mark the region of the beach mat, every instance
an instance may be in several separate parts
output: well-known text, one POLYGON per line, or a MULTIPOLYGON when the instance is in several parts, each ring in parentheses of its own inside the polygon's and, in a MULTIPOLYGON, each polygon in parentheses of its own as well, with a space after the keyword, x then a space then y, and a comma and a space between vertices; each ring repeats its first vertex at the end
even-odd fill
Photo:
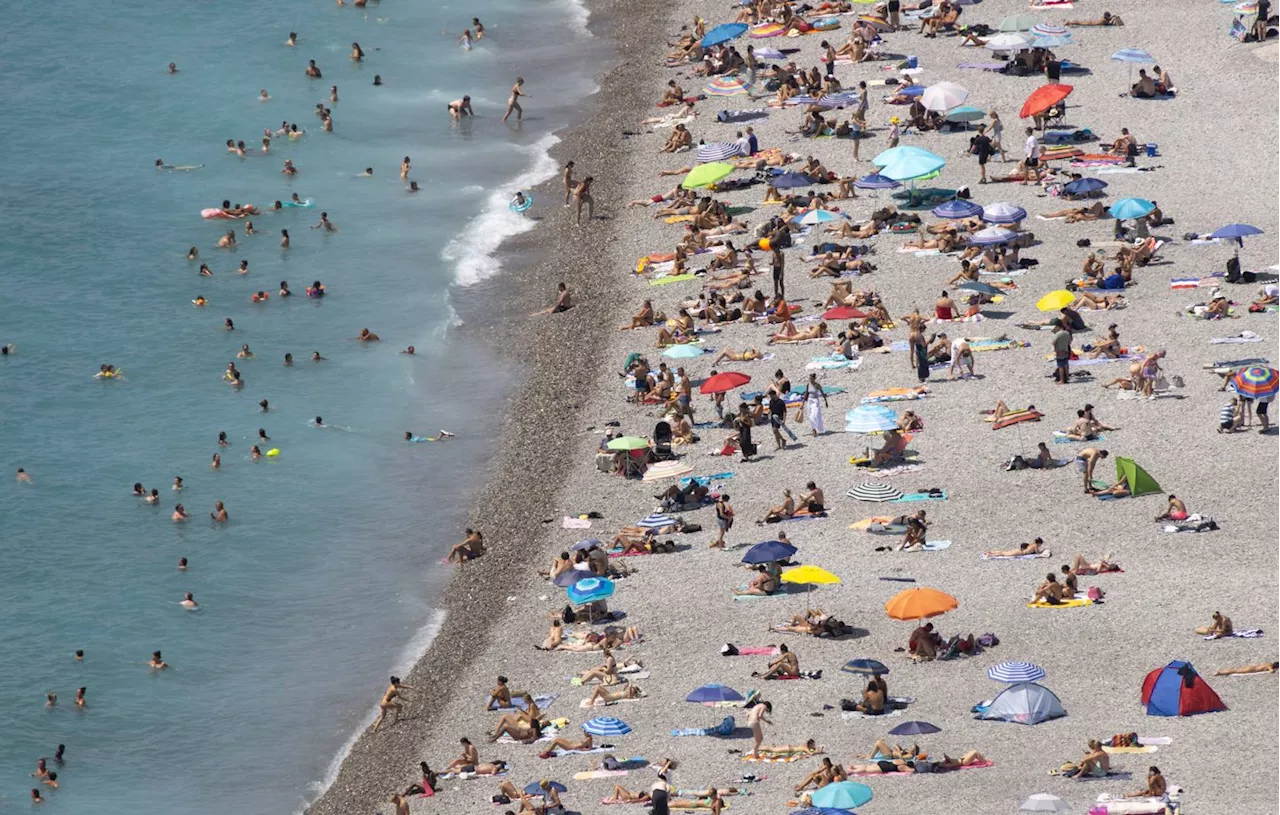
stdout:
POLYGON ((983 552, 980 556, 982 560, 1026 560, 1047 558, 1051 557, 1051 552, 1045 551, 1034 554, 1026 554, 1011 556, 1002 555, 1000 556, 990 556, 983 552))
MULTIPOLYGON (((548 693, 546 694, 535 694, 533 697, 535 703, 540 710, 545 710, 551 706, 558 697, 557 693, 548 693)), ((493 708, 491 712, 500 713, 514 712, 518 710, 525 710, 527 706, 522 698, 513 697, 512 702, 512 706, 493 708)))
POLYGON ((1093 601, 1087 598, 1081 599, 1074 598, 1062 601, 1056 605, 1043 602, 1028 603, 1025 605, 1029 608, 1057 609, 1074 608, 1092 605, 1093 601))

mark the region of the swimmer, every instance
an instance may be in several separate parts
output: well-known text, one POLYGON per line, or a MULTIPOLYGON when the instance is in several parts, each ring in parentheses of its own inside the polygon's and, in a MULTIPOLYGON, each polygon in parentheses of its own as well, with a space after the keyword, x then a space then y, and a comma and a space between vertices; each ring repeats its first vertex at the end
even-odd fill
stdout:
POLYGON ((364 56, 364 52, 363 51, 357 42, 352 42, 352 50, 349 57, 354 61, 358 62, 363 60, 364 56))
POLYGON ((22 467, 18 467, 16 475, 16 481, 20 483, 33 483, 29 474, 22 467))
POLYGON ((458 40, 464 50, 470 51, 472 47, 472 34, 470 29, 466 29, 458 40))
MULTIPOLYGON (((76 692, 74 703, 78 707, 82 708, 86 706, 86 701, 85 697, 86 691, 86 687, 79 687, 76 692)), ((53 773, 50 773, 52 780, 54 777, 53 773)))
POLYGON ((293 363, 293 358, 291 353, 286 353, 284 357, 284 367, 292 367, 293 363))
MULTIPOLYGON (((220 431, 218 438, 218 443, 220 447, 228 447, 230 443, 227 438, 227 435, 225 431, 220 431)), ((229 368, 234 369, 234 363, 233 362, 229 368)))
POLYGON ((298 172, 297 168, 294 166, 291 160, 286 159, 281 172, 286 175, 291 177, 296 175, 298 172))
POLYGON ((415 355, 416 351, 415 346, 411 345, 404 350, 398 353, 405 355, 415 355))
POLYGON ((192 592, 186 592, 183 600, 179 604, 185 608, 190 609, 194 609, 198 608, 198 604, 194 599, 192 592))
POLYGON ((245 275, 249 273, 248 262, 247 260, 241 260, 239 268, 237 271, 238 274, 245 275))
POLYGON ((175 491, 180 491, 184 488, 183 478, 180 476, 175 476, 173 484, 171 489, 175 491))
POLYGON ((241 348, 235 356, 239 359, 246 359, 253 358, 254 355, 248 344, 243 344, 241 348))
POLYGON ((189 519, 189 516, 182 504, 177 504, 171 516, 171 520, 176 523, 184 522, 189 519))
POLYGON ((234 324, 231 318, 226 318, 224 321, 224 330, 229 331, 234 331, 235 329, 234 324))
POLYGON ((192 246, 189 251, 187 255, 187 260, 192 261, 198 259, 198 247, 192 246))
POLYGON ((178 571, 184 572, 188 570, 188 561, 186 557, 179 558, 178 567, 178 571))
POLYGON ((405 156, 402 162, 400 170, 400 176, 402 180, 406 180, 411 168, 411 161, 409 156, 405 156))
POLYGON ((177 74, 178 70, 175 63, 172 62, 168 64, 168 74, 177 74))
POLYGON ((262 152, 265 154, 269 153, 270 149, 270 143, 271 141, 270 136, 264 136, 262 140, 262 152))
MULTIPOLYGON (((84 657, 84 653, 83 649, 77 649, 74 654, 76 661, 83 661, 84 657)), ((57 758, 56 754, 54 758, 57 758)))
POLYGON ((305 71, 306 77, 317 79, 322 78, 322 74, 314 59, 310 59, 308 65, 305 71))
POLYGON ((373 176, 373 167, 366 167, 363 172, 356 175, 356 177, 361 178, 368 178, 373 176))
POLYGON ((198 307, 203 307, 207 305, 207 299, 203 295, 199 295, 194 299, 192 300, 192 304, 198 307))
POLYGON ((474 112, 472 108, 471 97, 465 94, 461 99, 454 100, 448 103, 447 108, 453 119, 458 119, 465 116, 475 116, 474 112))
POLYGON ((288 39, 286 41, 286 45, 291 47, 296 46, 297 40, 297 36, 296 32, 290 32, 288 39))
POLYGON ((213 274, 210 268, 204 263, 200 263, 199 274, 202 276, 212 276, 213 274))
POLYGON ((290 237, 287 229, 281 229, 281 240, 280 245, 282 249, 288 249, 290 246, 290 237))
POLYGON ((215 453, 212 458, 211 464, 211 468, 216 470, 221 468, 221 458, 220 453, 215 453))
POLYGON ((266 433, 265 429, 259 427, 258 432, 258 441, 270 441, 270 437, 266 433))
POLYGON ((46 693, 46 707, 56 707, 57 701, 57 697, 56 693, 46 693))
POLYGON ((327 212, 322 212, 320 216, 320 221, 315 225, 310 228, 313 229, 322 229, 327 232, 337 232, 337 227, 328 219, 327 212))
POLYGON ((157 159, 154 167, 158 170, 181 171, 189 171, 202 168, 204 164, 196 165, 177 165, 165 164, 162 159, 157 159))
POLYGON ((291 296, 287 281, 282 280, 280 283, 278 294, 281 297, 287 297, 291 296))
POLYGON ((380 341, 380 337, 366 328, 362 328, 360 332, 359 336, 347 339, 365 342, 376 342, 380 341))
POLYGON ((424 442, 433 442, 444 441, 450 438, 455 438, 456 434, 443 430, 439 430, 437 436, 431 437, 423 437, 414 435, 411 431, 406 431, 404 437, 405 441, 417 443, 424 442))
POLYGON ((260 92, 259 99, 260 102, 264 102, 269 101, 271 97, 266 89, 262 89, 260 92))
POLYGON ((321 416, 318 415, 313 418, 313 426, 318 428, 322 428, 326 427, 321 416))
POLYGON ((210 514, 211 519, 215 522, 222 523, 228 521, 228 514, 222 501, 219 500, 215 502, 215 509, 210 514))
POLYGON ((151 505, 158 505, 160 499, 158 489, 153 488, 149 494, 144 499, 145 502, 151 505))
POLYGON ((236 244, 236 239, 234 230, 230 230, 220 238, 216 245, 217 248, 233 248, 236 244))
POLYGON ((475 33, 475 40, 478 41, 482 39, 484 34, 484 28, 478 17, 473 17, 472 22, 472 27, 475 33))
POLYGON ((326 361, 328 358, 322 357, 318 351, 313 351, 313 354, 311 356, 311 361, 315 362, 326 361))
POLYGON ((509 206, 513 209, 520 211, 528 207, 528 200, 522 191, 518 190, 510 201, 509 206))
POLYGON ((268 400, 264 399, 259 402, 259 407, 261 411, 265 412, 269 412, 270 408, 268 400))
POLYGON ((382 86, 383 84, 381 76, 376 73, 372 84, 375 86, 382 86))
POLYGON ((415 193, 421 191, 417 181, 410 181, 407 191, 411 193, 415 193))
POLYGON ((522 120, 523 111, 519 103, 520 98, 524 97, 528 98, 528 95, 523 93, 522 88, 524 81, 523 77, 517 77, 516 81, 512 88, 510 97, 509 97, 506 111, 501 121, 506 122, 512 112, 516 112, 518 121, 522 120))
POLYGON ((158 650, 153 652, 150 662, 148 663, 151 668, 156 669, 166 669, 170 666, 162 659, 161 651, 158 650))

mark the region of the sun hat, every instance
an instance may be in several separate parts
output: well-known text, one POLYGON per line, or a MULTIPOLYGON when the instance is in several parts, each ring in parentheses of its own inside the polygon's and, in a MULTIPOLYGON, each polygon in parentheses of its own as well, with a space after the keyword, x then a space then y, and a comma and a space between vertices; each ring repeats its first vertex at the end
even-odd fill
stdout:
POLYGON ((893 116, 890 120, 891 125, 892 124, 899 124, 900 120, 898 116, 893 116))

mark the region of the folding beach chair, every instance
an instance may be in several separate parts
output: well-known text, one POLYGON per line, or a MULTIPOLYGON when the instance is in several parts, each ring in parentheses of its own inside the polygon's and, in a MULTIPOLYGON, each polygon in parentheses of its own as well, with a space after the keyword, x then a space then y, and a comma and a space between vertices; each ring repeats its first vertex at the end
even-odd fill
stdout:
POLYGON ((677 457, 672 449, 672 432, 670 424, 664 420, 656 423, 653 432, 653 460, 657 461, 670 460, 677 457))

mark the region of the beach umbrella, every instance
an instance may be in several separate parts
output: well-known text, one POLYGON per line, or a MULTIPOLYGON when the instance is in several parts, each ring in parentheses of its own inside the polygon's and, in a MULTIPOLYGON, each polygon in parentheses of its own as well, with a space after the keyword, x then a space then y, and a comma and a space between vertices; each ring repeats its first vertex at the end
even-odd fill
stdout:
POLYGON ((1011 224, 1020 222, 1027 217, 1027 212, 1022 207, 1005 202, 998 202, 984 206, 981 218, 984 222, 996 224, 1011 224))
POLYGON ((886 19, 872 15, 864 14, 857 17, 858 20, 875 28, 880 32, 887 32, 893 30, 886 19))
POLYGON ((1021 32, 1033 29, 1039 22, 1037 18, 1031 15, 1025 14, 1017 14, 1006 17, 999 22, 997 30, 1003 32, 1021 32))
POLYGON ((951 109, 946 114, 945 119, 950 122, 973 122, 981 120, 986 117, 987 113, 981 109, 973 106, 964 105, 951 109))
POLYGON ((698 346, 690 344, 682 344, 668 347, 662 352, 662 356, 674 359, 685 359, 699 357, 704 353, 703 349, 698 346))
POLYGON ((632 732, 630 726, 621 720, 613 717, 596 717, 581 724, 582 730, 591 735, 605 737, 626 735, 632 732))
POLYGON ((681 183, 681 187, 685 189, 693 189, 713 184, 731 174, 736 169, 733 165, 721 162, 711 162, 694 167, 685 177, 681 183))
POLYGON ((797 216, 792 219, 793 223, 800 225, 814 225, 837 220, 848 219, 847 215, 822 209, 815 209, 797 216))
MULTIPOLYGON (((533 796, 543 796, 545 793, 540 781, 532 781, 522 790, 526 795, 533 796)), ((559 782, 555 781, 547 781, 547 787, 554 790, 558 793, 562 793, 567 791, 567 787, 559 782)))
POLYGON ((927 722, 919 721, 911 721, 899 725, 890 730, 888 734, 897 736, 918 735, 923 735, 941 732, 941 728, 927 722))
POLYGON ((608 442, 606 448, 613 451, 645 449, 649 446, 648 440, 640 437, 628 436, 621 436, 615 438, 608 442))
POLYGON ((603 545, 601 540, 592 538, 593 539, 585 539, 577 541, 569 547, 570 551, 588 550, 593 546, 599 546, 603 545))
POLYGON ((978 281, 966 281, 955 287, 960 290, 970 291, 992 296, 1003 294, 999 289, 989 284, 978 281))
POLYGON ((933 208, 932 213, 937 217, 950 220, 958 220, 972 217, 982 214, 983 208, 974 202, 958 199, 953 199, 933 208))
POLYGON ((1280 376, 1276 369, 1263 366, 1255 365, 1243 369, 1234 374, 1229 384, 1232 390, 1241 396, 1261 402, 1268 402, 1274 400, 1280 391, 1280 376))
POLYGON ((657 462, 648 466, 642 478, 643 482, 651 482, 669 478, 682 476, 691 473, 694 469, 693 464, 686 460, 673 459, 657 462))
POLYGON ((1068 29, 1062 26, 1046 23, 1038 23, 1028 30, 1034 36, 1065 36, 1070 37, 1071 33, 1068 29))
POLYGON ((1114 61, 1136 64, 1156 64, 1155 58, 1146 51, 1136 48, 1126 48, 1113 53, 1110 58, 1114 61))
POLYGON ((901 186, 900 182, 894 180, 877 173, 858 178, 852 186, 859 189, 870 190, 887 189, 896 188, 901 186))
POLYGON ((842 581, 838 576, 822 568, 810 565, 803 565, 789 570, 781 574, 781 581, 796 584, 819 585, 837 584, 842 581))
POLYGON ((872 162, 875 166, 882 167, 899 161, 907 157, 918 156, 929 158, 938 158, 935 154, 925 149, 911 145, 901 145, 883 151, 873 158, 872 162))
POLYGON ((890 669, 880 661, 868 658, 858 658, 849 661, 842 667, 841 671, 863 675, 881 675, 889 673, 890 669))
POLYGON ((783 60, 787 57, 783 52, 777 49, 765 47, 754 48, 754 54, 758 60, 783 60))
POLYGON ((749 38, 768 38, 782 35, 787 30, 785 26, 779 23, 765 23, 751 28, 748 33, 749 38))
POLYGON ((1019 807, 1019 812, 1058 813, 1068 812, 1070 808, 1063 800, 1053 795, 1044 793, 1029 796, 1019 807))
POLYGON ((646 529, 656 529, 673 525, 677 522, 672 516, 661 513, 653 513, 639 520, 636 525, 646 529))
POLYGON ((942 81, 927 87, 921 96, 921 102, 926 110, 944 113, 961 105, 968 99, 969 91, 956 83, 942 81))
POLYGON ((710 377, 701 384, 698 392, 705 394, 723 393, 751 382, 750 376, 739 372, 729 371, 716 374, 710 377))
POLYGON ((849 91, 825 95, 818 99, 817 105, 826 108, 835 108, 847 106, 856 103, 859 97, 855 92, 849 91))
POLYGON ((1011 684, 1026 682, 1036 682, 1046 677, 1044 669, 1032 663, 1020 661, 1005 661, 989 668, 986 673, 990 679, 1001 682, 1011 684))
POLYGON ((738 144, 731 142, 714 142, 709 144, 703 144, 698 147, 696 155, 697 161, 701 163, 722 162, 726 159, 740 156, 740 150, 738 144))
POLYGON ((1096 178, 1082 178, 1065 184, 1062 190, 1069 195, 1077 195, 1097 192, 1109 186, 1106 182, 1096 178))
POLYGON ((832 807, 842 809, 849 809, 866 804, 872 800, 873 794, 871 788, 864 784, 847 781, 831 783, 814 791, 811 796, 811 802, 818 807, 832 807))
POLYGON ((1069 305, 1075 301, 1077 295, 1067 290, 1055 290, 1045 295, 1038 300, 1036 304, 1037 309, 1043 312, 1056 311, 1069 305))
POLYGON ((888 178, 901 181, 905 180, 918 179, 935 174, 946 164, 946 160, 933 154, 929 156, 907 156, 881 169, 880 174, 888 178))
POLYGON ((872 403, 857 406, 847 412, 845 418, 846 423, 845 432, 862 433, 870 433, 887 431, 896 428, 899 417, 895 411, 882 405, 872 403))
POLYGON ((576 605, 584 605, 608 598, 614 593, 615 585, 610 579, 593 576, 582 578, 567 588, 567 595, 570 601, 576 605))
POLYGON ((1115 202, 1107 211, 1115 218, 1120 220, 1141 218, 1146 216, 1155 209, 1155 204, 1149 200, 1138 198, 1124 198, 1115 202))
POLYGON ((748 564, 755 564, 776 562, 786 560, 798 551, 793 545, 780 541, 772 540, 759 543, 751 547, 743 557, 741 562, 748 564))
POLYGON ((1031 45, 1034 48, 1046 49, 1063 47, 1076 44, 1073 38, 1068 32, 1068 34, 1052 36, 1044 35, 1036 35, 1033 39, 1031 45))
POLYGON ((1004 33, 991 36, 986 42, 984 47, 992 51, 1014 51, 1030 48, 1033 38, 1025 34, 1019 33, 1004 33))
POLYGON ((736 76, 719 76, 712 79, 705 89, 707 95, 725 97, 739 95, 747 95, 751 92, 749 86, 745 80, 736 76))
POLYGON ((847 495, 857 500, 868 502, 883 502, 892 501, 902 497, 903 493, 891 485, 880 482, 865 482, 847 491, 847 495))
POLYGON ((919 97, 923 95, 926 89, 925 85, 917 84, 913 84, 908 86, 901 88, 896 91, 896 95, 900 95, 912 98, 919 97))
POLYGON ((553 584, 558 587, 567 589, 573 585, 591 574, 589 571, 576 569, 571 568, 559 574, 552 579, 553 584))
POLYGON ((815 182, 810 178, 803 174, 791 171, 787 171, 772 177, 767 180, 767 184, 777 189, 787 189, 808 186, 812 186, 815 182))
POLYGON ((805 809, 792 811, 789 815, 857 815, 850 810, 834 807, 810 807, 805 809))
POLYGON ((992 226, 972 234, 968 241, 969 245, 983 246, 1003 244, 1015 239, 1019 233, 997 226, 992 226))
POLYGON ((885 609, 888 616, 893 619, 904 620, 918 620, 938 616, 958 607, 958 602, 954 597, 935 589, 924 587, 914 587, 900 592, 885 603, 885 609))
POLYGON ((717 684, 709 684, 696 688, 686 696, 686 702, 697 703, 734 702, 745 700, 742 695, 728 686, 717 684))
POLYGON ((832 321, 861 319, 867 317, 865 313, 854 307, 846 305, 841 305, 833 308, 823 313, 822 318, 824 320, 832 321))
POLYGON ((1062 84, 1049 84, 1041 87, 1028 96, 1019 113, 1020 118, 1030 118, 1038 114, 1043 113, 1064 100, 1071 94, 1074 86, 1062 84))
POLYGON ((705 34, 701 41, 701 46, 705 48, 720 44, 738 38, 748 30, 748 25, 741 23, 726 23, 714 27, 705 34))
POLYGON ((1208 238, 1227 239, 1232 239, 1236 241, 1238 246, 1242 246, 1243 242, 1242 238, 1248 236, 1263 234, 1263 230, 1250 225, 1237 223, 1227 225, 1216 230, 1208 236, 1208 238))
POLYGON ((818 103, 818 98, 810 95, 800 95, 789 98, 784 104, 790 106, 803 106, 814 105, 818 103))

